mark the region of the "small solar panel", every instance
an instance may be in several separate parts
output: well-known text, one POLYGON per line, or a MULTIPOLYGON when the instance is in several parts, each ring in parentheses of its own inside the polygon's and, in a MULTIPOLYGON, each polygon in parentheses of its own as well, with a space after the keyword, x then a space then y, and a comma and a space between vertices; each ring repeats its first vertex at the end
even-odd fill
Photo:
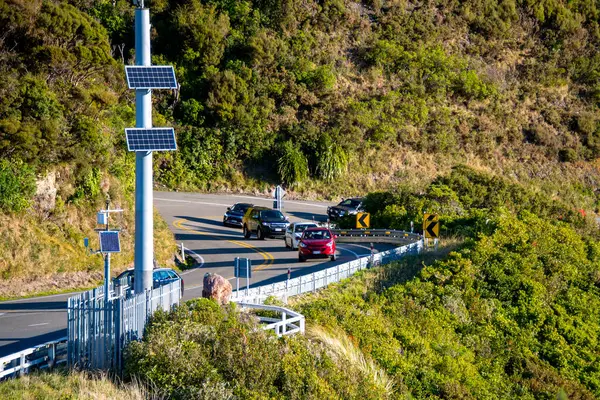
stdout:
POLYGON ((100 243, 100 252, 105 253, 115 253, 120 252, 120 248, 119 233, 118 231, 99 231, 100 243))
POLYGON ((130 151, 173 151, 177 149, 174 130, 173 128, 126 128, 125 130, 128 149, 130 151))
POLYGON ((128 86, 131 89, 177 89, 177 84, 173 67, 171 66, 126 66, 125 70, 128 86))

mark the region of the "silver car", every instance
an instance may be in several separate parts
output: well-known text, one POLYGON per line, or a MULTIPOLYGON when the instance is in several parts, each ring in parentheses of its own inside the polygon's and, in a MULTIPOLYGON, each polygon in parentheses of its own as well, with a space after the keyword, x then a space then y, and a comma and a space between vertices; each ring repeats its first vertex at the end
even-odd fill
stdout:
POLYGON ((292 223, 287 227, 284 239, 286 248, 290 248, 295 251, 298 247, 298 244, 303 232, 308 228, 314 227, 318 227, 317 223, 311 222, 296 222, 292 223))

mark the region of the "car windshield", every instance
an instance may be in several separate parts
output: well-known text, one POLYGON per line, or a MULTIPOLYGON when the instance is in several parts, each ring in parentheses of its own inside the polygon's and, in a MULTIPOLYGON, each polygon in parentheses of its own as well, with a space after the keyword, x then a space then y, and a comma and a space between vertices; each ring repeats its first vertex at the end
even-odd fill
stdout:
POLYGON ((327 230, 308 230, 304 232, 303 238, 306 239, 312 239, 316 240, 331 239, 331 235, 329 231, 327 230))
POLYGON ((285 219, 284 215, 279 211, 275 210, 264 210, 266 211, 261 211, 260 215, 262 219, 275 220, 279 220, 284 221, 285 219))
POLYGON ((317 227, 317 225, 315 224, 305 224, 301 225, 296 225, 295 228, 295 232, 302 232, 306 230, 308 228, 317 227))
POLYGON ((231 209, 232 211, 245 212, 250 206, 251 205, 245 204, 235 204, 231 209))
POLYGON ((348 199, 343 201, 338 205, 344 206, 351 207, 355 208, 359 206, 361 202, 358 200, 350 199, 348 199))

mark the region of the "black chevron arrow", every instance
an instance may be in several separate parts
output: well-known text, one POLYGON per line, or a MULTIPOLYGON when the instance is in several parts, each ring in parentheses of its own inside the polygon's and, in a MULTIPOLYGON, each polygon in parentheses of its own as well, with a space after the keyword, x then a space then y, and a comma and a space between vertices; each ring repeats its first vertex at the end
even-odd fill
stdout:
POLYGON ((429 234, 430 237, 433 238, 437 238, 438 235, 437 234, 434 230, 439 223, 440 222, 436 221, 429 224, 426 229, 429 234))
POLYGON ((358 221, 361 226, 366 228, 368 225, 365 220, 367 217, 368 219, 368 214, 364 213, 366 214, 362 214, 359 218, 358 221))

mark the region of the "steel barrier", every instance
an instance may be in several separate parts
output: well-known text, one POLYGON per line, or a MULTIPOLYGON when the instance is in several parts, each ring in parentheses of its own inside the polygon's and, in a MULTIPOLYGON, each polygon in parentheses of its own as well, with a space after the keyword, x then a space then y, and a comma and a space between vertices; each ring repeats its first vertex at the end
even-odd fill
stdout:
POLYGON ((66 363, 67 359, 67 338, 65 337, 54 341, 52 341, 23 350, 4 357, 0 358, 0 380, 18 375, 27 374, 30 369, 43 369, 50 368, 62 363, 66 363))
POLYGON ((305 328, 305 319, 303 315, 286 308, 275 306, 257 304, 243 303, 238 303, 238 305, 242 307, 242 311, 253 310, 260 310, 278 313, 281 317, 277 318, 262 316, 258 316, 260 322, 268 324, 262 327, 265 330, 273 330, 277 336, 291 335, 297 333, 304 334, 305 328))
MULTIPOLYGON (((287 297, 309 292, 313 292, 332 283, 338 282, 351 276, 358 271, 377 265, 386 264, 409 255, 419 254, 423 248, 423 240, 419 238, 419 241, 404 245, 394 249, 378 253, 341 264, 303 276, 267 285, 242 289, 232 292, 231 302, 244 303, 260 304, 268 297, 275 297, 287 299, 287 297)), ((374 236, 363 236, 369 238, 373 241, 374 236)))

